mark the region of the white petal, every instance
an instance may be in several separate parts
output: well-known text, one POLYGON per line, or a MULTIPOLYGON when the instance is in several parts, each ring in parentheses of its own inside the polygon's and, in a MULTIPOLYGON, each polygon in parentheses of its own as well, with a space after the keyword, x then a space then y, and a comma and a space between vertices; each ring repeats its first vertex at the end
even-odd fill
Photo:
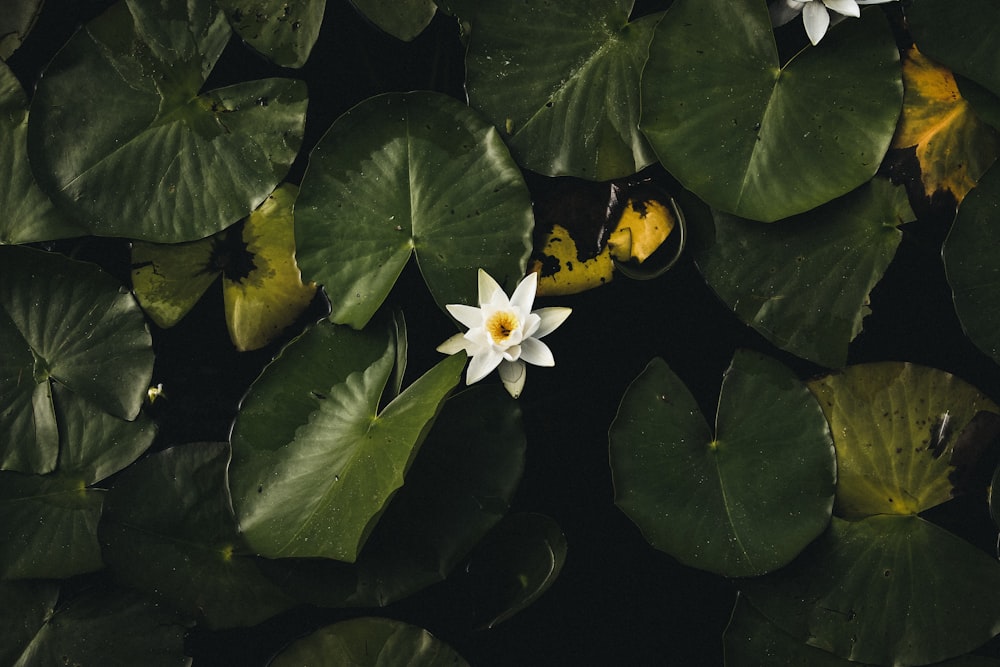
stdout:
POLYGON ((829 9, 845 16, 850 16, 856 18, 860 16, 860 10, 856 1, 857 0, 823 0, 823 2, 829 9))
POLYGON ((520 349, 520 358, 526 362, 534 365, 550 367, 555 365, 554 358, 550 349, 546 344, 534 338, 529 338, 522 342, 520 349))
POLYGON ((465 335, 461 333, 458 333, 446 340, 436 348, 437 351, 447 354, 454 354, 460 351, 464 351, 467 349, 465 335))
POLYGON ((468 368, 466 384, 469 385, 479 381, 495 369, 503 359, 502 353, 489 349, 479 354, 473 356, 468 368))
POLYGON ((525 317, 522 325, 521 338, 534 337, 541 324, 541 317, 536 312, 532 312, 525 317))
POLYGON ((480 305, 491 302, 494 296, 497 291, 504 293, 501 287, 484 269, 479 269, 478 276, 478 297, 480 305))
POLYGON ((499 368, 499 373, 505 388, 512 397, 517 399, 521 393, 526 379, 526 367, 523 361, 509 362, 504 361, 499 368))
POLYGON ((816 0, 808 3, 803 10, 803 20, 807 34, 811 43, 815 46, 823 37, 829 25, 830 21, 829 15, 825 6, 816 0))
POLYGON ((786 24, 801 13, 805 2, 799 2, 796 0, 778 0, 769 5, 769 10, 772 26, 777 27, 786 24))
POLYGON ((510 300, 511 306, 516 308, 520 308, 523 313, 529 313, 535 297, 537 285, 538 273, 532 272, 522 279, 516 288, 510 300))
POLYGON ((445 307, 451 315, 463 325, 470 328, 481 326, 484 320, 482 309, 462 304, 449 304, 445 307))
POLYGON ((857 4, 860 5, 883 4, 897 0, 856 0, 857 4))
POLYGON ((540 338, 545 336, 560 326, 568 317, 572 313, 572 308, 560 307, 549 307, 535 310, 533 314, 538 315, 541 321, 536 331, 532 334, 534 338, 540 338))

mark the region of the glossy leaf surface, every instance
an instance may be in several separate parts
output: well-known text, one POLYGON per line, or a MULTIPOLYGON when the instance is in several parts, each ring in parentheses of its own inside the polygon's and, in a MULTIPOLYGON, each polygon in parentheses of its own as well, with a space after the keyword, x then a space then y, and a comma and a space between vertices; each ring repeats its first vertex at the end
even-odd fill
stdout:
POLYGON ((473 17, 473 30, 467 57, 467 88, 471 105, 486 115, 504 133, 514 156, 523 167, 552 176, 571 175, 598 181, 629 176, 655 161, 655 156, 639 129, 639 80, 652 32, 662 12, 628 22, 634 0, 589 0, 572 3, 480 3, 473 17))
POLYGON ((360 328, 372 318, 413 253, 435 301, 442 307, 450 303, 476 303, 476 271, 481 267, 502 283, 511 285, 522 276, 531 244, 532 217, 529 194, 521 175, 494 127, 458 101, 437 93, 384 94, 364 101, 338 119, 312 152, 295 210, 297 258, 305 278, 323 285, 332 303, 331 320, 360 328))
POLYGON ((97 539, 97 524, 102 512, 104 491, 95 485, 134 462, 151 444, 156 432, 155 426, 143 415, 131 423, 104 413, 93 404, 61 386, 54 385, 53 394, 60 446, 56 471, 44 476, 0 471, 0 577, 7 579, 62 578, 99 569, 102 565, 100 546, 97 539))
POLYGON ((1000 149, 1000 138, 995 130, 981 120, 962 96, 953 74, 948 70, 928 59, 914 47, 905 52, 903 60, 904 104, 899 126, 893 139, 892 148, 904 148, 915 146, 925 192, 928 197, 940 190, 950 192, 959 203, 994 161, 1000 149))
POLYGON ((882 277, 902 238, 898 225, 915 219, 903 188, 894 187, 882 179, 874 179, 870 184, 815 210, 767 226, 715 211, 713 229, 704 232, 711 242, 695 250, 696 261, 707 282, 738 317, 782 349, 828 367, 841 367, 846 363, 849 343, 861 332, 871 290, 882 277))
POLYGON ((352 5, 385 32, 403 41, 410 41, 417 37, 429 24, 435 15, 437 7, 433 0, 351 0, 352 5))
POLYGON ((677 0, 655 30, 642 79, 642 128, 663 165, 687 188, 713 207, 754 220, 773 221, 806 211, 848 192, 873 177, 892 138, 903 97, 896 45, 881 11, 864 11, 860 20, 845 21, 828 33, 818 47, 808 47, 782 66, 779 61, 766 5, 758 0, 677 0))
POLYGON ((303 83, 282 78, 242 83, 202 93, 202 87, 231 34, 224 17, 208 0, 162 4, 153 0, 130 0, 117 4, 80 30, 50 63, 36 90, 28 132, 28 150, 39 185, 59 207, 73 214, 93 234, 166 242, 194 240, 225 228, 259 205, 285 175, 300 146, 305 119, 306 91, 303 83))
POLYGON ((34 637, 37 630, 52 613, 58 599, 59 587, 57 583, 50 581, 0 581, 0 598, 5 602, 0 608, 0 637, 5 638, 0 644, 0 664, 13 665, 34 637))
POLYGON ((1000 599, 993 593, 1000 584, 1000 564, 977 548, 919 517, 876 515, 854 522, 834 518, 829 531, 790 566, 766 577, 741 582, 741 588, 754 606, 781 629, 798 640, 853 661, 880 664, 928 664, 965 653, 988 641, 1000 626, 1000 599))
POLYGON ((907 8, 906 15, 908 25, 920 50, 930 58, 990 89, 994 95, 1000 95, 1000 53, 988 46, 1000 37, 1000 6, 990 0, 970 0, 959 5, 943 0, 921 0, 907 8))
POLYGON ((997 203, 1000 199, 1000 169, 994 167, 988 171, 979 184, 963 201, 944 246, 943 252, 948 282, 951 288, 956 311, 967 334, 976 346, 1000 364, 1000 249, 1000 227, 997 216, 997 203))
POLYGON ((280 66, 298 68, 305 64, 318 37, 326 5, 326 0, 296 0, 292 2, 285 0, 218 0, 218 4, 226 13, 231 26, 245 41, 280 66))
POLYGON ((54 380, 113 415, 128 420, 137 416, 150 381, 153 359, 151 340, 144 318, 133 298, 111 277, 96 266, 25 247, 0 246, 0 340, 11 353, 0 360, 0 427, 11 435, 0 444, 3 469, 42 473, 53 470, 58 450, 55 421, 50 394, 50 380, 54 380))
POLYGON ((743 350, 735 355, 724 379, 713 433, 689 391, 661 359, 654 359, 626 391, 610 433, 615 503, 637 524, 650 544, 689 565, 728 576, 758 575, 785 565, 822 532, 829 520, 836 476, 832 441, 822 411, 806 387, 778 362, 743 350))
POLYGON ((407 665, 413 667, 468 667, 468 663, 451 648, 423 629, 396 620, 372 617, 362 617, 324 627, 288 647, 271 662, 272 667, 289 667, 306 664, 332 664, 362 667, 378 667, 384 665, 407 665))
POLYGON ((8 0, 4 13, 0 18, 0 60, 6 60, 18 49, 33 26, 42 7, 43 0, 8 0))
POLYGON ((378 404, 391 372, 395 356, 395 344, 381 326, 362 333, 323 321, 295 340, 266 368, 245 399, 232 433, 233 459, 230 469, 230 485, 239 526, 252 550, 267 557, 312 556, 353 562, 388 502, 399 487, 446 395, 457 383, 465 360, 458 355, 445 359, 412 384, 381 411, 378 404))
POLYGON ((116 481, 107 495, 99 534, 106 561, 120 582, 165 600, 175 608, 213 628, 253 625, 294 605, 292 599, 257 570, 257 558, 244 554, 226 484, 226 471, 229 461, 229 446, 224 443, 191 443, 158 452, 129 468, 116 481))

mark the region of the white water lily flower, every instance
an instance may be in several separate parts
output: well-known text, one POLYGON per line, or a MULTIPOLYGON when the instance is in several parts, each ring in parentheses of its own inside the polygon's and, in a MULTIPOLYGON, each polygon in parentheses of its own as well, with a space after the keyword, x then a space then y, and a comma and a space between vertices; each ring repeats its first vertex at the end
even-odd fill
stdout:
POLYGON ((815 47, 826 33, 831 23, 830 11, 840 15, 837 20, 847 16, 858 18, 860 14, 860 5, 883 4, 895 0, 778 0, 771 5, 770 10, 772 25, 777 26, 782 25, 801 13, 806 32, 811 42, 815 47))
POLYGON ((472 358, 467 371, 466 382, 469 386, 499 367, 499 373, 507 392, 516 399, 523 389, 526 373, 526 362, 540 366, 555 366, 554 358, 548 346, 539 340, 562 324, 571 313, 571 308, 552 307, 531 311, 537 284, 537 273, 532 273, 522 279, 509 299, 498 283, 481 268, 478 273, 478 307, 450 303, 446 307, 450 314, 470 330, 454 335, 436 348, 440 353, 453 354, 463 350, 472 358))

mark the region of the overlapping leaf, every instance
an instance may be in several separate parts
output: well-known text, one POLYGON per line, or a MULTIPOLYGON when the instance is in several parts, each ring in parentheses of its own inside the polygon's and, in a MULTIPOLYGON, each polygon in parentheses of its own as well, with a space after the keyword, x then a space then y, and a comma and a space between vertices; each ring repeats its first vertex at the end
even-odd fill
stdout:
POLYGON ((904 104, 899 126, 893 139, 892 148, 916 147, 916 154, 921 170, 921 180, 928 197, 941 190, 950 192, 959 203, 997 157, 1000 141, 997 131, 980 120, 960 93, 952 72, 929 60, 914 47, 905 52, 903 62, 904 104))
POLYGON ((242 83, 203 93, 201 89, 231 34, 224 17, 209 0, 193 0, 187 3, 161 3, 155 0, 129 0, 116 4, 77 33, 50 63, 35 92, 28 130, 28 150, 38 183, 60 208, 76 217, 91 233, 104 236, 123 236, 161 242, 177 242, 204 237, 232 224, 260 204, 285 175, 300 146, 305 119, 306 91, 303 83, 281 78, 242 83))
POLYGON ((738 352, 724 378, 714 436, 687 388, 662 360, 654 359, 626 391, 610 433, 615 502, 637 524, 650 544, 689 565, 730 576, 758 575, 785 565, 826 528, 831 512, 836 475, 832 442, 825 418, 813 395, 785 367, 756 353, 738 352))
POLYGON ((323 321, 289 344, 254 384, 244 402, 232 433, 233 459, 230 469, 230 485, 239 526, 252 550, 267 557, 325 557, 352 563, 393 495, 399 487, 445 397, 457 383, 465 360, 457 354, 436 365, 380 411, 379 402, 395 361, 395 345, 382 326, 360 332, 323 321))
POLYGON ((245 41, 279 65, 297 68, 305 64, 318 37, 326 6, 326 0, 297 0, 293 3, 286 0, 218 0, 218 4, 226 13, 233 28, 245 41))
POLYGON ((1000 6, 991 0, 968 0, 960 5, 946 0, 919 0, 906 8, 907 24, 920 50, 930 58, 988 88, 995 95, 1000 95, 1000 52, 990 46, 1000 37, 1000 6))
POLYGON ((529 194, 519 170, 493 127, 459 101, 437 93, 384 94, 364 101, 339 118, 313 150, 295 210, 297 258, 305 278, 323 285, 332 303, 331 321, 364 327, 383 301, 413 253, 435 301, 443 308, 448 303, 475 303, 475 272, 482 267, 502 283, 514 284, 523 274, 531 243, 532 217, 529 194))
POLYGON ((430 23, 436 13, 437 7, 433 0, 350 0, 352 4, 371 21, 387 33, 403 41, 411 41, 421 33, 430 23))
POLYGON ((43 0, 9 0, 5 7, 5 11, 0 18, 0 60, 6 60, 18 49, 33 26, 42 8, 43 0))
POLYGON ((634 0, 590 0, 572 3, 481 3, 474 12, 472 37, 467 56, 467 88, 471 105, 486 115, 504 134, 520 165, 548 175, 570 175, 596 180, 606 180, 631 175, 656 160, 639 128, 639 80, 652 32, 662 13, 628 21, 634 0))
POLYGON ((774 221, 802 212, 845 194, 873 177, 892 139, 902 99, 898 52, 884 16, 877 10, 864 12, 860 20, 845 21, 832 30, 817 47, 807 47, 783 66, 779 61, 766 5, 758 0, 677 0, 655 30, 642 78, 642 127, 661 162, 682 184, 714 208, 755 220, 774 221))

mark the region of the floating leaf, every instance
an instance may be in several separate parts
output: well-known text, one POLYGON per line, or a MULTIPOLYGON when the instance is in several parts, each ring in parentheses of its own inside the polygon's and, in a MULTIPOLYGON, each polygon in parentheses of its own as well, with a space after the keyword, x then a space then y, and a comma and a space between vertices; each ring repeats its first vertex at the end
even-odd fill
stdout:
POLYGON ((964 199, 944 245, 943 254, 948 282, 951 288, 956 311, 966 333, 975 345, 995 361, 1000 364, 1000 262, 1000 225, 996 216, 997 203, 1000 199, 1000 169, 994 167, 985 174, 976 188, 964 199))
POLYGON ((185 629, 172 614, 135 594, 112 590, 93 590, 82 594, 57 608, 40 623, 31 627, 34 635, 13 664, 18 667, 32 665, 140 665, 151 667, 177 667, 191 664, 184 651, 185 629))
MULTIPOLYGON (((0 207, 5 212, 0 218, 0 244, 24 243, 83 235, 83 231, 58 214, 50 201, 36 185, 28 164, 27 149, 28 100, 18 80, 7 66, 0 61, 0 181, 6 185, 0 192, 0 207)), ((0 50, 4 46, 0 40, 0 50)), ((0 25, 0 38, 3 29, 0 25)))
POLYGON ((860 20, 845 21, 829 33, 818 47, 807 47, 781 67, 766 5, 758 0, 677 0, 655 30, 642 78, 642 128, 663 164, 682 184, 711 206, 747 218, 770 222, 806 211, 851 191, 874 176, 893 136, 902 98, 898 51, 882 11, 865 10, 860 20))
POLYGON ((104 411, 124 419, 136 418, 150 382, 153 360, 150 335, 141 312, 131 295, 121 289, 119 283, 94 265, 70 260, 60 255, 14 246, 0 246, 0 339, 6 352, 0 364, 0 428, 10 436, 0 442, 0 468, 45 474, 54 468, 58 450, 55 421, 50 395, 50 379, 88 399, 104 411))
POLYGON ((77 217, 91 233, 103 236, 122 236, 160 242, 176 242, 201 238, 233 224, 261 203, 285 175, 300 146, 305 120, 306 92, 303 82, 269 78, 198 94, 231 34, 224 17, 208 0, 192 0, 186 3, 162 3, 157 0, 131 0, 116 4, 75 34, 47 67, 34 95, 28 131, 28 151, 39 185, 61 208, 77 217))
POLYGON ((827 533, 786 568, 765 577, 741 582, 741 588, 758 611, 797 640, 853 661, 879 664, 922 665, 958 656, 980 646, 996 634, 1000 624, 1000 598, 994 593, 1000 585, 1000 563, 971 545, 917 516, 876 515, 855 522, 834 518, 827 533))
POLYGON ((403 41, 410 41, 417 37, 430 23, 436 13, 437 7, 433 0, 351 0, 351 4, 367 18, 385 32, 403 41))
POLYGON ((0 598, 5 602, 0 607, 0 636, 3 640, 0 644, 0 664, 9 665, 18 665, 17 660, 32 641, 37 631, 51 615, 58 599, 59 587, 57 583, 49 581, 20 581, 14 582, 0 581, 0 598))
POLYGON ((315 294, 315 284, 304 285, 295 258, 292 208, 297 191, 295 185, 285 184, 276 189, 247 219, 243 225, 220 233, 211 238, 182 244, 162 245, 137 242, 133 244, 132 261, 133 288, 142 307, 158 326, 166 328, 174 325, 191 309, 211 283, 221 274, 227 323, 233 343, 240 352, 264 347, 296 320, 311 302, 315 294))
POLYGON ((166 600, 189 616, 213 628, 253 625, 294 605, 294 600, 258 572, 255 558, 241 554, 242 541, 239 537, 226 484, 226 469, 230 459, 227 443, 191 443, 159 452, 130 467, 116 480, 107 497, 100 528, 104 557, 117 578, 130 586, 166 600))
POLYGON ((3 15, 0 15, 0 60, 7 60, 21 44, 33 26, 42 8, 43 0, 8 0, 3 15))
POLYGON ((639 129, 639 80, 652 32, 662 12, 628 22, 634 0, 589 0, 572 3, 480 3, 472 17, 474 26, 466 61, 469 102, 505 132, 513 155, 523 167, 549 175, 573 175, 598 181, 631 175, 655 161, 655 156, 639 129))
POLYGON ((810 382, 810 388, 820 401, 834 437, 838 471, 835 512, 840 517, 853 518, 876 514, 917 514, 948 500, 954 495, 952 476, 956 471, 952 456, 958 436, 979 411, 1000 412, 999 407, 969 384, 944 371, 899 362, 884 362, 858 365, 810 382))
POLYGON ((959 203, 997 157, 1000 141, 997 131, 980 120, 960 93, 954 77, 950 71, 930 61, 914 47, 905 52, 903 62, 904 104, 899 126, 893 139, 892 148, 916 147, 916 154, 921 170, 921 180, 928 197, 941 190, 950 192, 959 203))
POLYGON ((468 667, 468 663, 449 646, 438 640, 425 630, 396 620, 371 617, 363 617, 327 626, 294 643, 281 653, 270 663, 272 667, 288 667, 313 664, 346 665, 361 667, 375 667, 385 665, 406 665, 410 667, 468 667))
POLYGON ((233 28, 245 41, 274 62, 285 67, 298 68, 305 64, 318 38, 326 6, 326 0, 297 0, 293 2, 286 0, 218 0, 218 4, 226 13, 233 28))
POLYGON ((377 331, 358 332, 323 321, 289 344, 254 383, 238 416, 232 433, 233 459, 230 469, 230 486, 240 528, 251 548, 264 557, 314 556, 352 562, 398 487, 446 396, 457 383, 465 361, 461 354, 446 358, 411 385, 379 412, 379 401, 394 365, 395 349, 390 337, 377 331))
POLYGON ((568 545, 565 537, 558 525, 550 516, 532 513, 509 515, 492 531, 472 555, 466 568, 466 575, 471 581, 477 610, 485 627, 491 628, 512 617, 533 603, 556 581, 566 557, 568 545))
POLYGON ((65 388, 55 384, 53 391, 60 446, 56 471, 44 476, 0 471, 0 579, 60 578, 100 569, 103 563, 97 536, 97 524, 101 515, 104 491, 93 486, 129 465, 151 445, 157 429, 143 415, 131 423, 109 415, 65 388))
POLYGON ((789 370, 771 359, 742 350, 736 354, 722 384, 714 438, 692 395, 661 359, 654 359, 627 390, 609 434, 616 503, 640 528, 650 544, 689 565, 729 576, 759 575, 785 565, 822 532, 829 520, 836 476, 831 436, 817 401, 789 370))
POLYGON ((712 241, 695 250, 695 259, 707 282, 736 315, 780 348, 825 366, 841 367, 846 363, 849 343, 860 333, 868 309, 868 296, 891 262, 902 235, 897 225, 914 219, 904 191, 879 178, 871 183, 820 208, 768 226, 714 211, 714 228, 705 234, 712 241))
POLYGON ((531 242, 532 217, 529 194, 522 177, 494 128, 457 100, 434 92, 384 94, 364 101, 340 117, 313 149, 295 210, 297 258, 305 277, 323 285, 332 303, 331 321, 363 327, 383 302, 412 253, 437 304, 475 303, 475 272, 482 267, 502 283, 512 283, 522 277, 531 242))

